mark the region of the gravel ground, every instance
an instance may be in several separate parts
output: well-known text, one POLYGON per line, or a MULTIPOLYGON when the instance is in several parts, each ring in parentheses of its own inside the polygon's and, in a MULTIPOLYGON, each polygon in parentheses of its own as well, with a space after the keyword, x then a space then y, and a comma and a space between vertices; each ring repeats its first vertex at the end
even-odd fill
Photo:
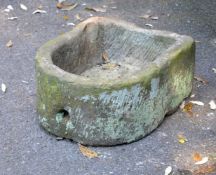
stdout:
POLYGON ((174 174, 187 174, 176 171, 180 169, 187 169, 194 172, 204 172, 204 174, 216 175, 216 173, 209 170, 216 168, 214 161, 216 150, 216 111, 210 110, 208 103, 212 99, 216 100, 216 73, 212 72, 212 68, 216 68, 216 0, 192 0, 188 1, 184 0, 95 0, 77 1, 80 5, 72 11, 61 11, 56 8, 56 1, 46 0, 2 0, 0 7, 0 83, 5 83, 7 87, 6 93, 0 92, 0 174, 5 175, 10 175, 14 174, 23 175, 47 175, 51 174, 78 175, 162 175, 167 166, 171 166, 175 172, 174 174), (192 93, 196 96, 192 99, 204 102, 204 106, 193 106, 193 118, 179 109, 176 113, 166 118, 159 128, 142 140, 126 145, 111 147, 102 147, 90 148, 101 154, 97 159, 89 159, 83 156, 80 152, 77 144, 69 140, 56 141, 56 137, 45 132, 39 125, 36 110, 35 65, 34 59, 37 49, 45 42, 64 32, 71 30, 73 27, 67 25, 67 22, 79 23, 74 16, 79 13, 84 20, 90 16, 106 16, 123 19, 127 21, 132 22, 144 28, 150 28, 144 24, 152 24, 154 29, 167 30, 192 36, 197 41, 196 60, 196 68, 195 72, 196 76, 202 77, 208 82, 207 86, 200 82, 194 81, 194 88, 192 93), (199 152, 204 156, 209 156, 208 166, 195 166, 192 156, 195 152, 199 152), (98 12, 87 12, 83 3, 88 4, 85 6, 101 7, 106 4, 108 11, 104 13, 98 12), (138 17, 147 13, 158 16, 159 20, 146 20, 138 17), (37 14, 33 15, 32 12, 41 4, 48 14, 37 14), (183 144, 178 143, 177 135, 181 133, 189 140, 183 144), (13 6, 14 10, 8 13, 2 11, 10 4, 13 6), (28 7, 28 11, 24 11, 19 8, 19 3, 23 3, 28 7), (9 40, 13 40, 13 47, 9 48, 5 46, 9 40), (7 20, 12 16, 18 16, 17 20, 7 20), (64 18, 64 16, 69 16, 68 22, 64 18))

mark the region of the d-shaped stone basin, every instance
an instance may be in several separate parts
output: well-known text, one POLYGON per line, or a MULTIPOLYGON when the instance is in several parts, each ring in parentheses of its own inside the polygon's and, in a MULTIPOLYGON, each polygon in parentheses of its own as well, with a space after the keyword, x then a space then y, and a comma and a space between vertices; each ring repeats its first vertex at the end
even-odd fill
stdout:
POLYGON ((133 142, 144 137, 156 128, 163 120, 166 114, 173 112, 179 105, 190 93, 192 89, 192 85, 195 57, 195 46, 194 41, 191 37, 165 31, 147 30, 126 22, 102 17, 93 17, 79 24, 71 31, 49 41, 38 50, 36 58, 37 98, 37 109, 40 123, 48 132, 64 138, 68 138, 85 145, 106 146, 133 142))

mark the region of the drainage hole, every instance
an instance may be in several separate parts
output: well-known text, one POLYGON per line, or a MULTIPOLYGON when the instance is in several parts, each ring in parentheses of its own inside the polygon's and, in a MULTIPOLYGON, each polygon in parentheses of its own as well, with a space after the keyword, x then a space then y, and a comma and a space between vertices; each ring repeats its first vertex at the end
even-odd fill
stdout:
POLYGON ((62 109, 58 111, 57 115, 58 115, 65 119, 69 119, 69 112, 67 110, 63 109, 62 109))

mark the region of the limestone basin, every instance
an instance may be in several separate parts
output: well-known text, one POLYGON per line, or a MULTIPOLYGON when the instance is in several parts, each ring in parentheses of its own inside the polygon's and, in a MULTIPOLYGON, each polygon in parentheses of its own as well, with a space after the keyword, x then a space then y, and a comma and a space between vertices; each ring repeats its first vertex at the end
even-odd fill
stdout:
POLYGON ((195 59, 195 46, 194 41, 191 37, 165 31, 147 30, 123 21, 102 17, 93 17, 79 24, 71 31, 59 36, 43 45, 38 51, 36 57, 37 99, 37 108, 40 124, 49 132, 53 134, 64 138, 68 138, 85 145, 104 146, 114 145, 132 142, 142 138, 154 130, 163 120, 166 114, 173 112, 179 105, 191 92, 195 59))

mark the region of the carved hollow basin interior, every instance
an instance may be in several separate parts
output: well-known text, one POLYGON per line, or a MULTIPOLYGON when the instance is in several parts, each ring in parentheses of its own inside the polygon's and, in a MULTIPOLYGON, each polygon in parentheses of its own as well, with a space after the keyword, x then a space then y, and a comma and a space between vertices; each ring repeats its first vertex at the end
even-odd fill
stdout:
POLYGON ((102 17, 95 17, 87 20, 76 26, 73 30, 50 41, 41 47, 37 53, 36 60, 37 88, 37 106, 40 123, 47 131, 61 137, 68 138, 85 145, 113 145, 133 142, 145 136, 155 129, 162 121, 165 115, 175 110, 182 101, 185 98, 190 94, 192 87, 192 80, 194 68, 194 54, 195 50, 193 38, 169 32, 143 29, 132 24, 120 21, 102 17))

